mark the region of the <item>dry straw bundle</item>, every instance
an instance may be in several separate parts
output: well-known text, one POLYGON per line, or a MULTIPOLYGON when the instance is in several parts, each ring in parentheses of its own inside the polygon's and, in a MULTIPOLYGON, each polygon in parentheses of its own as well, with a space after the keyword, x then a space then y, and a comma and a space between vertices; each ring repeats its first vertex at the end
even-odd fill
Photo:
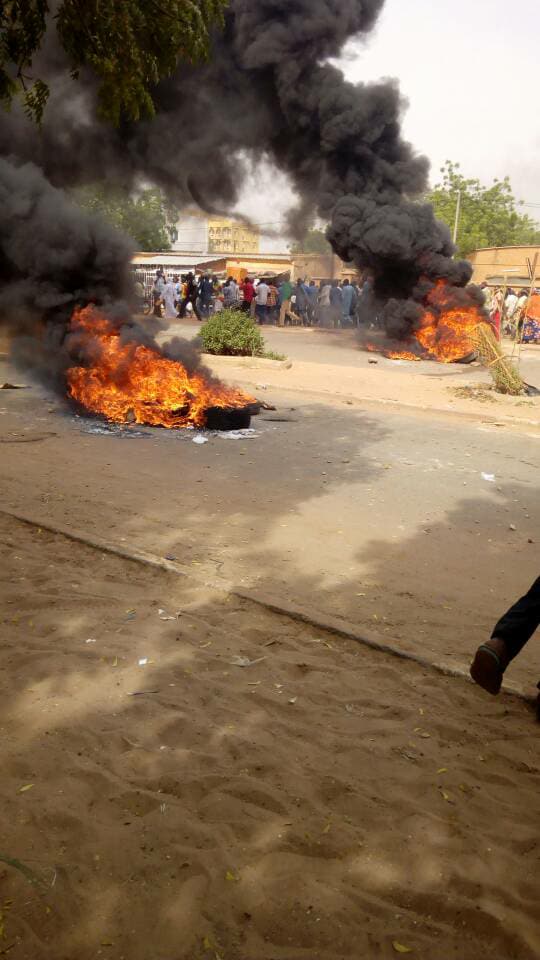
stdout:
POLYGON ((480 323, 476 327, 471 339, 482 363, 487 366, 495 383, 495 387, 498 392, 517 396, 525 392, 525 385, 518 370, 509 357, 505 355, 500 344, 495 335, 491 326, 486 323, 480 323))

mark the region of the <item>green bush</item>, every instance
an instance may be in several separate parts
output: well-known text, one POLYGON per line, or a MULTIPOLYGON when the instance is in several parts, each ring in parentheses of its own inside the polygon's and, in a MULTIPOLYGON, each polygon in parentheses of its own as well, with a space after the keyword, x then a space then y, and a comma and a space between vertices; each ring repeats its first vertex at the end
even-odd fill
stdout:
POLYGON ((237 310, 224 310, 209 317, 200 330, 204 352, 216 355, 235 356, 263 356, 265 352, 265 341, 259 329, 249 315, 237 310))

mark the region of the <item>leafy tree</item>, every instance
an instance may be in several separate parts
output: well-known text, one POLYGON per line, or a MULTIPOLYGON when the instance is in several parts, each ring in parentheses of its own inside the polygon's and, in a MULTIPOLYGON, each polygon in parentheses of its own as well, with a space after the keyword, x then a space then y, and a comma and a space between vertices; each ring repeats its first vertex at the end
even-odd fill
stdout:
POLYGON ((164 196, 158 189, 145 189, 134 197, 127 191, 119 189, 111 189, 102 185, 92 185, 75 190, 73 196, 75 201, 84 209, 102 216, 112 224, 132 237, 140 251, 162 251, 170 249, 170 237, 168 231, 168 210, 164 196))
POLYGON ((461 206, 457 240, 458 254, 463 256, 480 247, 504 246, 540 243, 540 228, 529 216, 519 213, 517 209, 519 202, 514 198, 509 177, 494 181, 490 187, 483 186, 478 179, 466 179, 460 172, 460 165, 447 160, 441 171, 443 175, 442 182, 435 186, 427 198, 434 208, 436 216, 453 230, 458 200, 458 192, 461 191, 461 206))
POLYGON ((294 254, 308 253, 318 253, 323 254, 333 252, 324 232, 319 229, 310 229, 302 240, 290 246, 290 252, 294 254))
MULTIPOLYGON (((196 62, 206 58, 209 52, 209 34, 212 26, 221 23, 228 0, 61 0, 54 15, 55 27, 75 79, 81 68, 90 68, 98 78, 100 111, 103 118, 117 124, 123 115, 136 120, 143 114, 152 115, 154 111, 152 89, 159 80, 173 72, 179 60, 196 62)), ((53 23, 49 0, 0 0, 0 100, 9 105, 21 89, 26 111, 34 120, 41 121, 49 93, 48 86, 43 80, 32 76, 33 62, 41 47, 47 28, 53 23)))

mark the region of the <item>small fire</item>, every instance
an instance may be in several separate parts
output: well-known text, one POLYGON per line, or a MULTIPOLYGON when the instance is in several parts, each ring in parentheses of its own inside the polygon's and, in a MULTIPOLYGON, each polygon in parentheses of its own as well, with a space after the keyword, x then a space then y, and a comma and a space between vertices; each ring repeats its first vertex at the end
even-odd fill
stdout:
POLYGON ((132 422, 169 428, 176 428, 189 426, 202 427, 206 425, 206 411, 212 408, 240 408, 255 402, 253 398, 240 391, 206 379, 202 373, 189 374, 181 363, 162 356, 154 349, 135 343, 122 343, 119 332, 110 320, 93 306, 88 306, 83 309, 76 309, 71 320, 70 329, 72 348, 90 358, 89 364, 69 368, 66 375, 69 396, 87 410, 118 423, 132 422))
POLYGON ((474 333, 479 324, 487 324, 488 320, 481 308, 475 305, 455 307, 455 290, 443 280, 439 280, 426 298, 426 307, 419 326, 414 332, 413 351, 388 351, 385 355, 392 359, 420 360, 424 359, 435 360, 442 363, 452 363, 463 359, 474 352, 474 333))

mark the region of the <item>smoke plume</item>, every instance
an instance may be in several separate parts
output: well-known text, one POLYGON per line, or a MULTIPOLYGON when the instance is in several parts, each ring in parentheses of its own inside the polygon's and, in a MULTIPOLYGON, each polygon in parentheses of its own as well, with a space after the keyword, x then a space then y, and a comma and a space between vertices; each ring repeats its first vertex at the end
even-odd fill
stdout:
POLYGON ((82 214, 75 214, 55 187, 68 187, 100 180, 134 185, 148 180, 164 189, 173 202, 196 201, 201 207, 232 207, 244 176, 239 154, 269 158, 290 176, 301 200, 299 208, 290 215, 300 232, 307 217, 315 213, 330 220, 329 238, 336 252, 372 274, 376 296, 385 303, 384 314, 390 334, 404 339, 419 320, 426 291, 442 276, 461 291, 470 278, 470 265, 452 260, 453 247, 447 228, 435 220, 431 206, 414 201, 427 187, 428 164, 401 136, 400 119, 403 103, 395 83, 352 84, 327 60, 339 54, 346 41, 370 34, 383 5, 383 0, 231 0, 224 31, 215 34, 211 61, 201 67, 183 66, 155 89, 156 117, 113 129, 97 119, 95 77, 83 71, 78 81, 73 81, 56 37, 53 19, 34 71, 50 83, 52 92, 41 131, 35 128, 16 107, 0 124, 0 155, 17 157, 2 164, 2 183, 11 200, 9 223, 1 228, 0 316, 42 315, 55 310, 64 318, 74 301, 84 296, 112 301, 125 299, 125 262, 130 249, 124 240, 82 214), (31 160, 41 168, 46 181, 36 169, 23 164, 31 160))

